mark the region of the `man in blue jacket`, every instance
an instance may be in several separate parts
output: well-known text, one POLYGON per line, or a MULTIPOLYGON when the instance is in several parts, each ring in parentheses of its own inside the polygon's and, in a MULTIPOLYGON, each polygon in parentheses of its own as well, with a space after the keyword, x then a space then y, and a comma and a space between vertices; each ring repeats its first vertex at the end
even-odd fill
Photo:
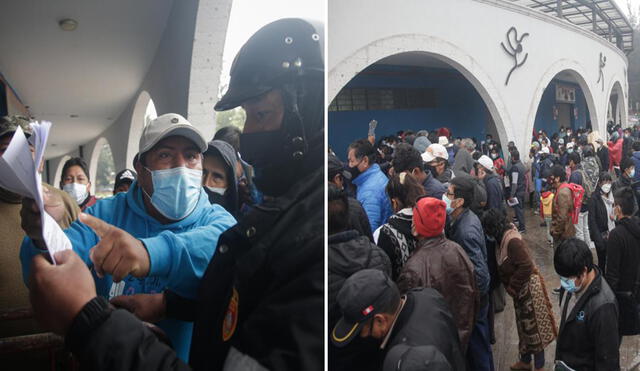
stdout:
POLYGON ((476 316, 476 322, 472 331, 467 351, 467 358, 468 364, 473 366, 473 370, 494 370, 488 322, 489 297, 488 293, 490 281, 484 232, 480 220, 468 207, 473 203, 474 184, 472 179, 464 177, 456 177, 451 180, 447 192, 442 198, 447 205, 447 219, 446 233, 447 237, 461 246, 467 254, 474 267, 474 273, 477 287, 480 292, 480 309, 476 316))
POLYGON ((393 213, 390 201, 386 194, 385 189, 388 179, 380 169, 379 165, 374 162, 375 150, 372 144, 366 139, 360 139, 352 143, 348 149, 348 165, 353 176, 352 183, 357 186, 356 198, 360 201, 369 219, 372 231, 375 231, 378 227, 387 222, 388 217, 393 213))
MULTIPOLYGON (((145 127, 139 145, 139 151, 134 161, 135 169, 139 175, 138 181, 133 183, 129 191, 101 201, 87 211, 64 232, 71 241, 74 250, 92 270, 98 295, 109 298, 140 293, 159 293, 167 289, 189 298, 195 298, 200 279, 215 251, 219 236, 235 224, 234 218, 219 205, 211 205, 202 187, 202 155, 208 145, 198 130, 179 114, 165 114, 152 121, 145 127)), ((39 231, 32 221, 39 220, 39 215, 28 216, 33 212, 27 205, 23 210, 23 225, 28 236, 23 242, 21 252, 23 274, 26 282, 32 257, 42 252, 38 247, 42 245, 39 231)), ((168 335, 179 356, 187 361, 193 324, 173 319, 167 319, 157 323, 168 335)))

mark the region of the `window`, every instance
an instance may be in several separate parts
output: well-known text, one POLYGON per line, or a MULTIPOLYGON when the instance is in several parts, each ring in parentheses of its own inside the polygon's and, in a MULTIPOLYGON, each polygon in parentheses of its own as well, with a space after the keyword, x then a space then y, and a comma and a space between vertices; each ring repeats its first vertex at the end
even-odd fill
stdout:
POLYGON ((427 88, 343 88, 329 106, 329 111, 355 111, 378 110, 409 109, 434 108, 438 107, 436 90, 427 88))

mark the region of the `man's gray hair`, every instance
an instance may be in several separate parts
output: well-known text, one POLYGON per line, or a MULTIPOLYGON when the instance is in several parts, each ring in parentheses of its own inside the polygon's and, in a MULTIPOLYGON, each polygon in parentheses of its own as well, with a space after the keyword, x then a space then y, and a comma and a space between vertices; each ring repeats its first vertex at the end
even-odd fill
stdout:
POLYGON ((469 151, 471 152, 471 151, 475 150, 475 144, 472 139, 468 138, 464 138, 462 141, 462 145, 469 151))

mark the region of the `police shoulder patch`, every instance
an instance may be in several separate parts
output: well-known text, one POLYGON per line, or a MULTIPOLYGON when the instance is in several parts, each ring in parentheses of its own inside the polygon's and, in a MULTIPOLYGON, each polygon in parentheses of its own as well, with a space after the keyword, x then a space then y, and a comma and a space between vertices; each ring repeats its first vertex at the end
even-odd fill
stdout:
POLYGON ((234 286, 231 298, 229 302, 228 308, 223 321, 222 326, 222 338, 225 342, 229 340, 233 335, 235 331, 237 323, 238 317, 238 312, 239 296, 237 291, 234 286))

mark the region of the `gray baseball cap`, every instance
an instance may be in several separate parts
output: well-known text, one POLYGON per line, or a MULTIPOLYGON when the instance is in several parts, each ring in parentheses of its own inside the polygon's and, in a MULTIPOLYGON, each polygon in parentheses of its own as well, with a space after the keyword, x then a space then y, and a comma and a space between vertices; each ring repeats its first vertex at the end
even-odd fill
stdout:
POLYGON ((139 142, 139 149, 138 156, 148 151, 160 141, 165 138, 172 136, 181 136, 193 141, 203 154, 207 149, 207 142, 199 131, 181 115, 173 113, 169 113, 160 116, 152 120, 145 126, 139 142))

